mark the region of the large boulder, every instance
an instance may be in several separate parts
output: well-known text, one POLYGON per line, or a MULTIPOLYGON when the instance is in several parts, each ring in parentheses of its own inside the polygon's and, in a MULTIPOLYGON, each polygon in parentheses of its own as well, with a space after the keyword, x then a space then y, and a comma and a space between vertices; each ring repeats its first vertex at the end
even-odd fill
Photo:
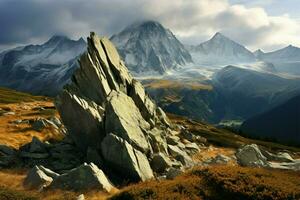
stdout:
POLYGON ((159 154, 154 154, 152 159, 151 162, 151 166, 154 171, 158 173, 162 173, 165 172, 166 169, 172 166, 172 162, 167 156, 162 153, 157 153, 159 154))
POLYGON ((267 167, 268 165, 267 159, 262 153, 258 146, 256 144, 252 144, 250 145, 246 145, 243 147, 237 150, 236 155, 235 153, 238 163, 243 166, 260 167, 267 167))
POLYGON ((122 92, 118 92, 113 90, 108 97, 108 101, 106 107, 106 114, 105 127, 107 133, 114 133, 120 137, 126 140, 133 146, 141 151, 146 152, 149 150, 149 145, 147 141, 143 131, 150 128, 149 124, 145 121, 140 112, 134 103, 132 99, 122 92))
POLYGON ((168 148, 170 153, 174 158, 175 156, 175 159, 179 161, 184 165, 189 167, 193 166, 194 163, 191 157, 184 151, 177 146, 172 145, 168 145, 168 148))
POLYGON ((111 133, 105 137, 101 145, 102 154, 104 158, 111 166, 115 171, 120 173, 123 177, 128 178, 133 181, 140 181, 140 180, 144 181, 153 178, 153 173, 148 160, 146 156, 140 151, 136 149, 125 140, 111 133))
POLYGON ((97 166, 92 163, 88 164, 84 164, 76 168, 71 170, 66 173, 61 175, 54 179, 52 183, 50 184, 49 188, 56 189, 65 189, 78 191, 83 190, 97 189, 107 191, 105 192, 110 192, 114 187, 104 174, 102 170, 100 170, 97 166))

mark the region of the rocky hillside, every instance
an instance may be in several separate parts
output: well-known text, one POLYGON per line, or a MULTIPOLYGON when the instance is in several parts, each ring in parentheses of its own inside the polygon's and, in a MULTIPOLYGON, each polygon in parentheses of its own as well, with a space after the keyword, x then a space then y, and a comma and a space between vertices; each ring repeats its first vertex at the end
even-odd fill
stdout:
POLYGON ((192 62, 191 55, 174 35, 171 31, 163 27, 160 23, 153 21, 144 21, 146 22, 136 23, 129 26, 119 33, 111 37, 112 42, 115 44, 121 56, 124 60, 129 69, 132 73, 139 74, 158 74, 162 74, 168 70, 180 67, 192 62))

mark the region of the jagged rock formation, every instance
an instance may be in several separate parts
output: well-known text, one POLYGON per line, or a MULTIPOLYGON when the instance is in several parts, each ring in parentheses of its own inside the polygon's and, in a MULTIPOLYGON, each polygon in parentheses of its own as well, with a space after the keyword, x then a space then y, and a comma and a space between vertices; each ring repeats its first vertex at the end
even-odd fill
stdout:
MULTIPOLYGON (((140 82, 132 78, 112 43, 106 38, 100 38, 94 33, 92 33, 88 39, 88 51, 82 55, 79 62, 80 66, 73 76, 70 84, 66 85, 61 94, 57 97, 56 106, 66 127, 69 131, 69 135, 81 151, 88 154, 92 148, 97 161, 99 167, 111 172, 115 175, 124 179, 135 181, 151 179, 155 176, 150 164, 154 154, 160 153, 164 157, 171 159, 168 165, 172 165, 179 166, 186 165, 190 166, 192 162, 190 157, 184 150, 185 146, 181 142, 181 148, 168 146, 166 139, 167 134, 171 131, 170 123, 164 112, 149 98, 140 82), (178 150, 174 153, 169 155, 170 148, 178 150)), ((168 167, 160 167, 159 171, 155 166, 155 171, 163 172, 168 167)))

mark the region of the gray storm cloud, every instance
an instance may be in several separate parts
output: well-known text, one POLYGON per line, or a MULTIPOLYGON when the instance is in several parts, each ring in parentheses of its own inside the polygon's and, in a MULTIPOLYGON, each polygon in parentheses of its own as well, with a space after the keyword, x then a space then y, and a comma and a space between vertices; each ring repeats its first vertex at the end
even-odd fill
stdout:
POLYGON ((0 0, 0 22, 1 26, 0 37, 0 47, 7 47, 34 42, 41 42, 46 40, 54 34, 63 34, 75 39, 87 36, 92 29, 100 34, 109 36, 120 31, 126 26, 136 21, 151 19, 156 20, 172 30, 177 37, 184 43, 197 44, 207 39, 219 30, 233 39, 244 44, 252 49, 258 48, 269 49, 289 44, 300 45, 300 40, 297 34, 300 30, 300 26, 298 22, 286 15, 280 16, 269 16, 264 9, 257 7, 248 8, 242 5, 232 5, 226 0, 176 0, 172 1, 166 0, 109 0, 71 0, 62 1, 56 0, 0 0))

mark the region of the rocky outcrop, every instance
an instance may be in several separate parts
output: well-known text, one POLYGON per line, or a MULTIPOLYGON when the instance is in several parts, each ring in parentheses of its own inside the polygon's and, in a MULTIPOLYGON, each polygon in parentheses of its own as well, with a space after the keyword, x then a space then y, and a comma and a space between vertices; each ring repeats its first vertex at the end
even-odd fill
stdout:
POLYGON ((181 141, 179 137, 168 137, 169 133, 173 132, 171 123, 163 110, 156 105, 146 93, 142 84, 131 76, 113 44, 106 38, 100 38, 94 33, 92 33, 88 39, 88 45, 87 52, 82 55, 79 61, 80 66, 73 75, 70 83, 64 87, 63 91, 59 95, 56 100, 56 106, 69 135, 73 140, 77 146, 86 156, 85 160, 95 162, 106 174, 113 175, 108 177, 116 180, 144 181, 166 174, 168 169, 173 166, 180 168, 189 167, 193 165, 193 161, 187 152, 195 151, 196 147, 192 145, 185 146, 181 141), (175 146, 168 149, 168 142, 175 146))
POLYGON ((67 129, 70 136, 79 148, 90 157, 91 153, 89 149, 94 149, 93 154, 93 158, 98 157, 97 161, 103 159, 103 163, 108 163, 109 166, 116 171, 123 167, 122 173, 127 175, 130 180, 145 180, 154 177, 149 163, 152 151, 168 153, 165 136, 161 134, 170 125, 166 116, 163 111, 159 108, 155 104, 146 93, 141 83, 133 79, 125 66, 113 44, 106 38, 99 38, 96 34, 92 33, 88 39, 88 51, 82 55, 79 62, 80 66, 73 76, 70 84, 66 85, 56 101, 56 106, 67 129))

